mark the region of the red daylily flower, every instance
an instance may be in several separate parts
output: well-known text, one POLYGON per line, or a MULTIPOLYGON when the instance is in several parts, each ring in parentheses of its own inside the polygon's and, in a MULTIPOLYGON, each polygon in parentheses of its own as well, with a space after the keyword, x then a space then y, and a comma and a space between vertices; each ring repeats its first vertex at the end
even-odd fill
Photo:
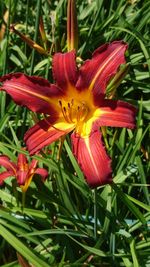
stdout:
POLYGON ((29 164, 25 155, 21 153, 18 155, 18 159, 17 164, 13 163, 8 157, 4 155, 0 155, 0 165, 4 167, 7 171, 0 173, 0 185, 2 185, 4 180, 9 177, 12 176, 16 177, 17 181, 23 192, 26 192, 32 180, 34 174, 37 174, 41 176, 43 181, 47 178, 48 174, 47 170, 43 168, 37 168, 38 160, 33 159, 30 164, 29 164))
POLYGON ((6 91, 13 99, 17 104, 25 106, 33 111, 50 115, 28 130, 24 138, 30 154, 38 153, 43 147, 52 143, 62 136, 74 130, 71 136, 73 147, 73 152, 90 186, 94 187, 111 182, 112 178, 111 161, 106 152, 101 139, 101 134, 99 130, 100 126, 124 127, 131 128, 135 128, 135 117, 136 109, 130 104, 121 101, 105 99, 106 87, 111 78, 116 74, 120 65, 125 63, 124 54, 127 48, 127 44, 121 41, 116 41, 109 44, 106 44, 100 47, 94 52, 91 60, 87 60, 78 70, 76 67, 75 52, 74 50, 64 54, 60 53, 55 54, 53 60, 53 75, 57 85, 51 84, 45 79, 37 77, 32 77, 19 73, 6 75, 0 79, 3 84, 1 89, 6 91))

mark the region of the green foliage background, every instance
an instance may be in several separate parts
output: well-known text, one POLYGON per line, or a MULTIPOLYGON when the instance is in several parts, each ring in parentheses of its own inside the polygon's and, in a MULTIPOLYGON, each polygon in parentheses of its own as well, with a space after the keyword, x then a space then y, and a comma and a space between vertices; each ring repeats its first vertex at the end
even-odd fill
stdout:
MULTIPOLYGON (((48 180, 43 184, 36 176, 26 194, 25 205, 22 209, 22 193, 13 179, 7 179, 4 186, 0 188, 0 264, 5 267, 30 266, 40 267, 57 266, 124 266, 129 267, 150 266, 150 194, 149 190, 150 168, 148 153, 150 149, 149 135, 150 105, 149 97, 150 93, 150 0, 122 0, 118 1, 110 0, 84 0, 77 2, 77 9, 79 29, 79 46, 78 55, 84 59, 91 57, 92 52, 103 43, 121 39, 127 42, 129 46, 127 61, 130 65, 129 72, 118 89, 117 94, 118 98, 129 102, 138 107, 137 128, 133 131, 126 129, 107 129, 108 152, 112 158, 114 184, 105 186, 92 190, 88 187, 72 153, 69 138, 65 139, 60 161, 57 160, 58 146, 57 142, 45 149, 43 154, 43 158, 39 158, 40 166, 46 167, 50 174, 48 180)), ((6 32, 0 43, 0 75, 12 72, 24 72, 30 75, 40 75, 52 81, 51 65, 52 53, 59 51, 66 52, 66 13, 67 1, 33 0, 0 0, 0 27, 4 22, 4 13, 9 9, 9 15, 6 25, 6 32), (42 15, 50 49, 50 57, 40 55, 29 47, 16 35, 9 31, 9 24, 14 23, 21 32, 25 33, 42 45, 38 28, 40 15, 42 15)), ((23 145, 23 136, 27 129, 34 124, 33 114, 24 108, 15 105, 3 91, 0 95, 0 153, 9 156, 14 162, 23 145)))

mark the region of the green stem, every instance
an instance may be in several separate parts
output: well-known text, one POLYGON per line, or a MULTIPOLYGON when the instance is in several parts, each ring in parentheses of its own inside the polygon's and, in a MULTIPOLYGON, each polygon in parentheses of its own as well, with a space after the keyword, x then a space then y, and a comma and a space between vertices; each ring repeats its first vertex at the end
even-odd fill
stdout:
POLYGON ((11 0, 9 0, 9 8, 8 6, 9 13, 7 25, 6 32, 6 44, 5 57, 3 71, 3 75, 5 75, 7 71, 8 56, 8 49, 9 39, 9 35, 10 21, 11 7, 11 0))
MULTIPOLYGON (((25 35, 27 35, 28 29, 28 23, 29 9, 29 0, 27 0, 26 9, 26 15, 25 28, 25 35)), ((26 56, 27 54, 27 44, 25 41, 25 45, 24 50, 26 56)))
POLYGON ((27 108, 24 108, 23 113, 23 117, 22 118, 23 120, 21 130, 20 136, 22 140, 25 132, 26 127, 27 113, 27 108))
POLYGON ((102 126, 101 129, 104 141, 105 145, 107 150, 109 150, 109 146, 107 138, 107 128, 104 126, 102 126))
MULTIPOLYGON (((9 34, 10 22, 11 6, 11 0, 9 0, 9 13, 7 25, 6 32, 6 45, 5 54, 4 63, 3 70, 3 74, 4 76, 7 72, 8 56, 8 52, 9 38, 9 34)), ((6 98, 6 94, 3 94, 2 92, 1 97, 1 106, 0 113, 1 118, 3 118, 5 114, 6 98)))
POLYGON ((23 213, 25 207, 26 193, 27 192, 22 192, 22 207, 21 208, 23 213))
POLYGON ((98 222, 97 213, 97 189, 98 188, 94 189, 94 237, 96 241, 97 239, 97 226, 98 222))
POLYGON ((95 16, 95 19, 94 19, 92 24, 87 34, 86 39, 86 40, 82 46, 79 51, 79 57, 80 55, 80 58, 83 53, 86 47, 87 46, 91 36, 92 32, 93 31, 99 16, 100 16, 100 14, 102 6, 103 1, 101 1, 98 8, 97 12, 95 16))
POLYGON ((45 77, 45 79, 48 79, 49 78, 49 74, 50 64, 50 57, 48 57, 47 61, 48 59, 47 63, 45 77))
MULTIPOLYGON (((37 42, 39 29, 40 16, 41 10, 41 0, 38 0, 37 3, 37 12, 35 24, 35 32, 34 41, 37 42)), ((35 50, 33 49, 32 53, 31 64, 30 75, 34 74, 33 73, 34 68, 35 54, 35 50)))

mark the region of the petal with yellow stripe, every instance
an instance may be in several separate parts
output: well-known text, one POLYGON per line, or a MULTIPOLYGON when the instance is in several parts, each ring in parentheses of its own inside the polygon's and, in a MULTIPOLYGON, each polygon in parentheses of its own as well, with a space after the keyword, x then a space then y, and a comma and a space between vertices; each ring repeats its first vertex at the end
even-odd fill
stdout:
POLYGON ((26 106, 26 107, 35 112, 37 112, 47 114, 52 114, 56 113, 55 102, 55 101, 59 102, 58 101, 57 99, 63 95, 63 93, 58 87, 54 85, 49 83, 48 81, 43 78, 35 76, 28 76, 22 73, 17 73, 13 74, 9 74, 4 76, 0 78, 0 82, 2 82, 2 86, 0 89, 6 91, 18 105, 26 106))
POLYGON ((122 127, 131 128, 135 128, 135 123, 136 111, 137 111, 135 107, 132 105, 128 103, 122 101, 108 100, 104 99, 100 104, 100 100, 99 103, 99 112, 96 113, 99 114, 99 119, 97 120, 97 124, 100 126, 122 127))
POLYGON ((44 147, 50 144, 58 139, 62 136, 65 135, 73 130, 75 126, 73 123, 65 123, 67 122, 63 119, 65 118, 57 118, 54 122, 54 117, 49 117, 46 119, 42 120, 37 124, 28 130, 25 135, 24 139, 26 143, 28 150, 29 151, 31 155, 36 153, 38 152, 44 147))
POLYGON ((18 156, 17 166, 18 168, 17 175, 16 179, 17 177, 17 181, 19 185, 24 185, 26 181, 26 180, 28 177, 28 171, 29 167, 28 166, 28 162, 26 156, 24 154, 20 153, 18 156))
POLYGON ((78 78, 78 71, 76 65, 76 57, 75 50, 73 50, 69 52, 64 54, 62 53, 56 53, 53 58, 53 63, 52 67, 53 71, 53 75, 57 85, 59 87, 65 92, 69 87, 70 85, 74 87, 78 78))
POLYGON ((76 87, 78 90, 83 90, 87 88, 91 91, 96 95, 103 94, 105 94, 106 88, 106 86, 110 80, 116 73, 120 65, 125 63, 125 59, 124 55, 127 48, 127 44, 122 41, 116 41, 109 44, 105 44, 98 48, 93 54, 93 56, 91 60, 87 60, 82 66, 79 71, 79 78, 77 82, 76 87))
POLYGON ((105 184, 110 183, 112 180, 112 172, 110 164, 111 164, 111 161, 106 152, 101 139, 101 135, 99 131, 94 131, 96 132, 91 133, 91 135, 87 137, 82 137, 73 133, 72 136, 73 152, 85 176, 87 182, 92 188, 105 184))

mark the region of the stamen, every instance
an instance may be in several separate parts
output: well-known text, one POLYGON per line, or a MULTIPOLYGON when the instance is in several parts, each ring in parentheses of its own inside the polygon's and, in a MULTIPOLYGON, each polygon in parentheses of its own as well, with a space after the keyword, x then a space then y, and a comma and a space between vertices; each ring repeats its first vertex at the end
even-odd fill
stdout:
POLYGON ((80 106, 78 106, 77 109, 77 122, 81 121, 80 120, 80 106))
POLYGON ((84 101, 79 103, 78 101, 78 106, 75 102, 74 104, 74 99, 71 99, 68 103, 64 102, 65 106, 63 106, 63 103, 60 99, 58 102, 60 106, 61 110, 63 116, 66 121, 66 122, 71 123, 78 123, 84 121, 88 113, 88 108, 85 102, 84 101))
POLYGON ((60 106, 62 107, 62 101, 60 100, 58 101, 60 106))
POLYGON ((78 123, 80 120, 81 122, 84 121, 84 120, 86 117, 88 113, 88 108, 83 101, 82 104, 80 107, 78 105, 77 119, 78 123))
POLYGON ((66 110, 66 109, 67 108, 63 107, 62 102, 60 99, 58 102, 61 108, 61 111, 65 119, 69 124, 71 122, 69 121, 66 113, 67 113, 66 110))
POLYGON ((72 104, 68 103, 68 117, 71 123, 72 122, 73 124, 72 113, 72 104))
POLYGON ((74 99, 71 99, 71 104, 73 107, 74 103, 74 99))
POLYGON ((65 119, 68 123, 70 123, 69 119, 68 119, 66 107, 63 107, 62 111, 63 113, 63 115, 65 119))
POLYGON ((83 111, 82 116, 80 120, 80 121, 84 121, 88 114, 88 110, 89 112, 88 107, 85 107, 83 111))

